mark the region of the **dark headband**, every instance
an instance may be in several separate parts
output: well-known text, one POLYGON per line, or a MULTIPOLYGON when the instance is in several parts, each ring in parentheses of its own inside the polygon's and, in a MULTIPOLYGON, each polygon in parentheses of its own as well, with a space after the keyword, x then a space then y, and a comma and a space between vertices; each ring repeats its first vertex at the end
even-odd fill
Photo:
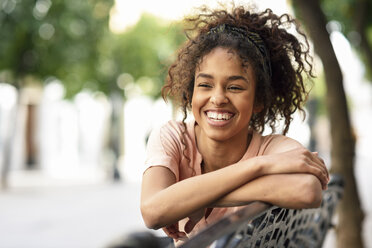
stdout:
POLYGON ((221 33, 225 32, 228 33, 232 33, 242 38, 246 38, 248 42, 254 46, 262 56, 263 60, 263 68, 265 73, 271 77, 272 75, 271 64, 269 54, 267 49, 262 38, 261 39, 260 35, 254 32, 246 31, 245 29, 228 24, 222 24, 212 28, 208 33, 208 34, 217 33, 221 33))

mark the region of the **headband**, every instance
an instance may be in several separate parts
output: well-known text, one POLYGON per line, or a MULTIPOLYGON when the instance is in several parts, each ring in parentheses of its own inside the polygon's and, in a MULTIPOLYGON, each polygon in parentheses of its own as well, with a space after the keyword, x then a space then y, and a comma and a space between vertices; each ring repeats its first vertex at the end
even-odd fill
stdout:
POLYGON ((268 50, 267 49, 262 38, 261 39, 260 35, 254 32, 248 31, 240 27, 238 27, 228 24, 222 24, 215 27, 211 28, 208 34, 214 34, 226 32, 227 33, 232 33, 242 38, 247 39, 247 41, 255 47, 261 55, 263 59, 263 66, 264 72, 268 74, 271 78, 272 75, 271 64, 268 50))

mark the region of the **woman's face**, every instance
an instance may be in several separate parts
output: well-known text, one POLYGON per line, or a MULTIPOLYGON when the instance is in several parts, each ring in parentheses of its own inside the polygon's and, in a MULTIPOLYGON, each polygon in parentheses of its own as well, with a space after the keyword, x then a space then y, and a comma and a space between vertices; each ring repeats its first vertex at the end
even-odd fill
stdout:
POLYGON ((230 139, 241 137, 247 137, 249 124, 252 114, 256 110, 254 106, 255 90, 256 83, 254 78, 254 74, 251 65, 243 69, 241 60, 237 54, 232 50, 227 48, 217 47, 203 57, 200 65, 196 68, 195 79, 192 101, 192 110, 194 117, 200 128, 201 132, 211 139, 218 141, 226 141, 230 139))

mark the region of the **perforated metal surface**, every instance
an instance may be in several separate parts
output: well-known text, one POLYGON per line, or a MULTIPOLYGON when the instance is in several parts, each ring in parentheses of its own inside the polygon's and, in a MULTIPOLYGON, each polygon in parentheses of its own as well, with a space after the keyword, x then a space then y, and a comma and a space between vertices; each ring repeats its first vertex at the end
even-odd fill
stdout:
POLYGON ((244 247, 265 248, 291 247, 296 248, 301 247, 306 248, 321 247, 328 229, 331 227, 332 219, 336 206, 342 195, 343 187, 343 182, 341 177, 332 174, 330 183, 327 190, 323 192, 323 200, 320 208, 297 210, 274 207, 261 203, 255 203, 233 214, 222 219, 193 237, 181 247, 184 248, 199 248, 208 246, 221 248, 226 247, 230 248, 235 247, 240 248, 244 247))

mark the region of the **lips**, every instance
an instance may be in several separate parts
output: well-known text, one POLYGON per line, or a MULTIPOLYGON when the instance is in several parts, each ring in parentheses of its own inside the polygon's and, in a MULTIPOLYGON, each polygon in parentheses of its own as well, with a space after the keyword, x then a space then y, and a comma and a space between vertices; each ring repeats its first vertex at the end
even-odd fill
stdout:
POLYGON ((233 116, 233 114, 229 112, 213 111, 206 111, 206 114, 208 118, 213 120, 220 121, 225 121, 231 119, 233 116))
POLYGON ((204 112, 207 118, 208 123, 213 126, 220 127, 222 127, 228 124, 234 116, 236 114, 226 111, 217 111, 209 110, 204 112))

